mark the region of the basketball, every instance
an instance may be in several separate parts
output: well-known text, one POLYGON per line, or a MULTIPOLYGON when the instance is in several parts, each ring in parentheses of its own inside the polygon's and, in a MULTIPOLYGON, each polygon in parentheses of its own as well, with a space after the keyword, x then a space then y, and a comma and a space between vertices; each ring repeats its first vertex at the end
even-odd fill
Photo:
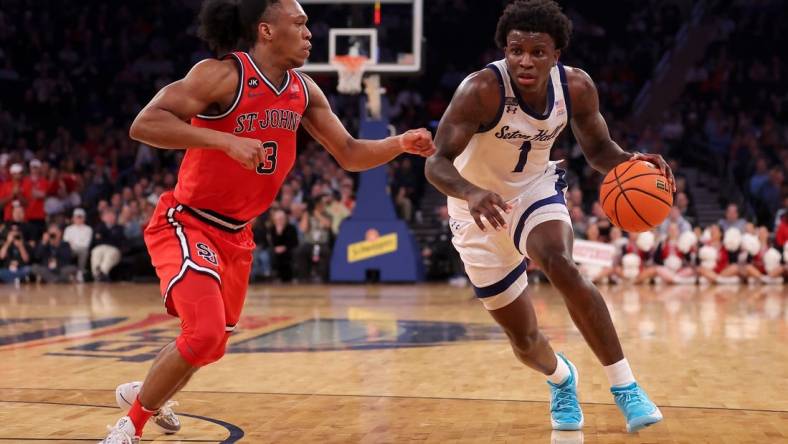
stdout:
POLYGON ((657 167, 648 162, 640 160, 632 160, 620 164, 608 173, 601 185, 599 198, 606 215, 614 225, 628 232, 643 232, 661 224, 667 217, 673 205, 673 197, 668 180, 657 167))

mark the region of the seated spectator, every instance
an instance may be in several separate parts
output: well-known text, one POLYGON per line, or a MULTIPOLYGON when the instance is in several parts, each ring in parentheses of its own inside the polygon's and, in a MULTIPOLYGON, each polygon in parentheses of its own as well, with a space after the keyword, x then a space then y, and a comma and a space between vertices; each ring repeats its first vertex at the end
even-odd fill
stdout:
POLYGON ((298 235, 295 226, 288 222, 286 213, 282 210, 276 210, 272 215, 272 223, 268 232, 272 253, 272 267, 279 279, 283 282, 291 282, 293 275, 293 260, 294 252, 298 246, 298 235))
POLYGON ((428 279, 448 279, 452 285, 463 286, 467 285, 467 279, 464 275, 464 270, 458 253, 452 244, 452 234, 449 222, 450 220, 447 206, 443 205, 437 209, 439 228, 438 233, 428 241, 427 245, 422 248, 422 255, 426 266, 428 279))
POLYGON ((577 237, 582 239, 585 238, 588 225, 587 218, 583 211, 581 206, 572 205, 569 212, 574 232, 577 237))
POLYGON ((18 201, 11 204, 12 209, 11 214, 11 218, 7 225, 15 225, 21 232, 23 238, 31 251, 35 248, 36 243, 35 230, 26 220, 26 216, 24 208, 18 201))
MULTIPOLYGON (((259 278, 266 279, 271 276, 271 264, 270 243, 268 237, 268 226, 270 222, 266 220, 265 216, 260 216, 255 218, 252 227, 252 231, 255 244, 255 248, 253 252, 253 260, 252 267, 251 278, 254 282, 259 278)), ((269 211, 277 211, 273 209, 276 202, 269 211)))
POLYGON ((339 227, 344 219, 350 216, 350 210, 338 200, 334 197, 333 193, 328 193, 323 198, 326 209, 332 220, 332 231, 335 235, 339 233, 339 227))
POLYGON ((746 223, 744 219, 739 216, 739 209, 737 204, 731 203, 726 208, 725 218, 719 220, 718 224, 720 228, 723 233, 730 228, 736 228, 743 232, 745 231, 746 223))
POLYGON ((21 230, 18 225, 12 224, 8 229, 5 236, 5 240, 0 248, 0 280, 6 283, 14 282, 18 284, 22 280, 26 279, 30 273, 30 266, 31 258, 21 230))
POLYGON ((690 201, 687 194, 683 192, 676 193, 675 206, 678 207, 682 217, 693 226, 696 222, 697 218, 696 219, 694 208, 692 208, 690 201))
POLYGON ((72 224, 66 227, 63 236, 63 240, 68 243, 72 252, 77 257, 77 281, 83 281, 83 275, 86 270, 88 256, 93 235, 93 229, 85 223, 86 213, 82 208, 77 208, 73 211, 72 224))
POLYGON ((331 218, 326 212, 323 199, 319 196, 315 202, 315 206, 311 212, 303 214, 300 224, 300 228, 303 235, 303 243, 296 249, 296 262, 298 266, 299 280, 310 281, 315 271, 319 279, 325 282, 328 278, 329 272, 330 249, 332 240, 331 223, 331 218))
POLYGON ((91 270, 96 281, 109 281, 109 272, 121 261, 121 249, 126 240, 122 226, 116 224, 116 216, 113 210, 108 208, 101 213, 101 221, 94 231, 93 236, 91 255, 91 270))
POLYGON ((36 277, 39 282, 43 281, 47 283, 64 282, 69 282, 74 278, 78 268, 73 263, 73 256, 69 244, 62 241, 62 232, 60 228, 57 224, 51 224, 43 235, 41 243, 37 247, 35 256, 37 261, 32 267, 32 272, 36 277))
POLYGON ((663 237, 669 235, 669 229, 672 224, 676 225, 679 231, 678 235, 679 234, 692 230, 691 224, 682 216, 681 211, 677 206, 671 208, 668 218, 659 226, 659 234, 663 237))

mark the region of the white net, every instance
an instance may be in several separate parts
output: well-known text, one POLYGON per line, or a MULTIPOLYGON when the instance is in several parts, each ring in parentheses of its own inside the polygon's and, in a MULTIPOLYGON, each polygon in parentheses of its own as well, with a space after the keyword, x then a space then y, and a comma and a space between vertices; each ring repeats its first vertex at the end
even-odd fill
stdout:
POLYGON ((332 60, 332 64, 337 68, 338 76, 338 82, 337 91, 343 94, 359 94, 362 90, 362 81, 365 71, 365 67, 369 58, 363 56, 344 55, 346 56, 337 56, 332 60))

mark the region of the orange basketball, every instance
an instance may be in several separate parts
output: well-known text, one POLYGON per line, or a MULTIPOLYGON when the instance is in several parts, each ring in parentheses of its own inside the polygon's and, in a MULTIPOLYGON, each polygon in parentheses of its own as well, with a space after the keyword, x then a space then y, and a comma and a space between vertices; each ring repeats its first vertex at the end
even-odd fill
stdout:
POLYGON ((673 196, 668 180, 657 167, 650 163, 642 160, 635 160, 621 163, 607 174, 600 188, 599 200, 607 216, 614 225, 628 232, 643 232, 661 224, 667 217, 673 205, 673 196))

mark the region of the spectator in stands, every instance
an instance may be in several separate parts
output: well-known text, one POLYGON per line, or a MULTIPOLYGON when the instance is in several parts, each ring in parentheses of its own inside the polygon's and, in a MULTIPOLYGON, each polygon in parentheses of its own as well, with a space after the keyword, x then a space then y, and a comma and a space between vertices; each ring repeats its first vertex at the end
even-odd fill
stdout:
POLYGON ((586 216, 583 211, 581 206, 572 205, 570 211, 570 217, 575 235, 579 238, 585 238, 588 225, 586 216))
POLYGON ((27 220, 31 225, 35 231, 36 239, 43 233, 46 226, 46 214, 44 210, 44 203, 49 187, 49 181, 42 173, 42 164, 38 159, 34 159, 29 162, 30 172, 29 176, 24 178, 23 182, 23 186, 29 198, 27 202, 26 211, 27 220))
POLYGON ((439 228, 435 236, 430 239, 422 249, 422 257, 424 258, 427 271, 427 275, 429 279, 444 280, 448 279, 450 284, 457 286, 464 286, 468 283, 464 275, 462 263, 458 254, 452 243, 452 235, 450 225, 450 220, 447 206, 444 205, 438 208, 436 212, 438 216, 439 228))
MULTIPOLYGON (((250 277, 253 281, 260 279, 264 280, 270 278, 272 265, 271 262, 270 242, 268 232, 270 223, 265 216, 259 216, 254 219, 252 226, 252 231, 255 244, 255 248, 253 252, 253 256, 252 271, 250 277)), ((273 204, 269 213, 277 210, 276 203, 273 204)))
POLYGON ((745 231, 746 225, 747 222, 739 216, 739 207, 735 203, 731 203, 727 206, 725 214, 725 218, 719 220, 718 224, 722 232, 726 231, 730 228, 736 228, 743 232, 745 231))
POLYGON ((0 205, 3 209, 3 219, 9 222, 12 218, 12 211, 16 202, 24 207, 28 203, 29 197, 25 192, 23 181, 23 174, 24 168, 22 164, 16 163, 10 166, 9 172, 12 178, 4 182, 0 188, 0 205))
POLYGON ((333 192, 328 192, 323 198, 326 209, 332 220, 332 231, 336 236, 339 232, 339 227, 344 219, 350 216, 350 210, 338 200, 334 196, 333 192))
POLYGON ((692 230, 691 224, 682 216, 681 211, 677 206, 672 207, 668 217, 659 227, 659 234, 663 237, 668 235, 671 224, 675 224, 679 230, 679 234, 692 230))
POLYGON ((694 210, 690 206, 690 202, 688 197, 686 193, 682 192, 676 193, 675 206, 678 207, 682 217, 693 226, 696 222, 697 218, 695 217, 694 210))
POLYGON ((298 235, 295 226, 288 221, 286 213, 279 208, 272 213, 272 223, 268 232, 268 236, 272 252, 272 267, 279 279, 283 282, 291 282, 293 275, 293 263, 294 253, 298 245, 298 235))
POLYGON ((6 283, 14 282, 18 284, 22 280, 26 279, 30 273, 30 268, 31 256, 19 225, 12 223, 4 234, 4 241, 0 250, 0 264, 2 264, 2 268, 0 268, 0 280, 6 283))
POLYGON ((39 282, 43 281, 47 283, 62 282, 68 282, 75 278, 77 268, 73 263, 73 257, 69 244, 62 241, 62 233, 60 227, 56 224, 50 224, 47 231, 43 234, 41 243, 37 247, 35 256, 37 261, 32 267, 32 272, 36 277, 39 282))
POLYGON ((93 235, 93 229, 85 223, 86 215, 85 211, 81 208, 77 208, 73 211, 72 220, 72 224, 66 227, 63 237, 64 241, 69 244, 70 248, 77 259, 77 273, 76 278, 78 282, 82 282, 84 274, 86 270, 90 247, 93 235))
POLYGON ((759 222, 771 224, 775 215, 780 208, 782 201, 782 187, 784 180, 784 175, 781 165, 776 165, 770 169, 768 179, 758 190, 755 197, 759 204, 758 220, 759 222))
POLYGON ((107 208, 101 212, 101 222, 96 228, 93 235, 91 254, 91 270, 95 280, 103 282, 109 281, 109 275, 111 271, 121 260, 121 250, 126 240, 123 227, 116 224, 117 217, 111 208, 107 208))
POLYGON ((768 163, 765 157, 760 156, 756 161, 755 171, 749 181, 749 186, 748 190, 750 195, 757 195, 762 186, 769 180, 769 174, 768 163))
POLYGON ((34 249, 36 244, 35 229, 30 224, 26 222, 26 216, 24 207, 18 201, 11 204, 12 209, 11 212, 11 220, 7 222, 7 225, 16 226, 20 231, 31 253, 34 249))
POLYGON ((327 280, 332 238, 331 225, 331 219, 325 208, 322 196, 318 196, 311 212, 303 214, 300 223, 300 228, 303 235, 303 242, 296 251, 296 258, 298 277, 303 281, 309 281, 315 272, 321 281, 327 280))

